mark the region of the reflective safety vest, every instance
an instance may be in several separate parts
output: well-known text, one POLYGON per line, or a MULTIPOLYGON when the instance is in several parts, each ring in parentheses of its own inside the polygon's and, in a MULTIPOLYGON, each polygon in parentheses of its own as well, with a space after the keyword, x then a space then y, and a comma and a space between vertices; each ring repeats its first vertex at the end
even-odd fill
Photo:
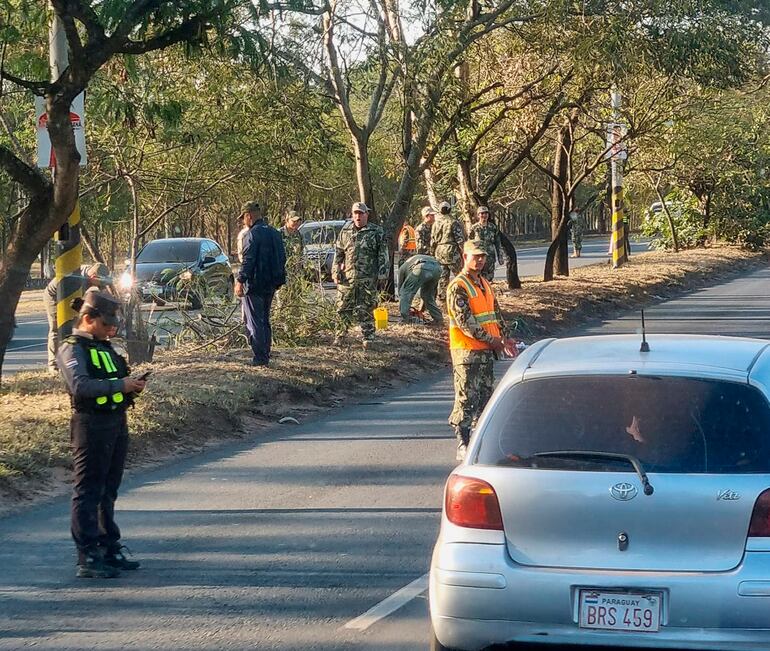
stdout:
MULTIPOLYGON (((120 378, 117 367, 109 351, 100 348, 96 346, 87 346, 89 353, 89 360, 90 364, 89 375, 95 378, 112 380, 120 378)), ((96 408, 99 410, 114 410, 123 404, 126 398, 122 392, 116 392, 109 395, 100 396, 95 398, 96 408)))
POLYGON ((404 224, 399 236, 399 248, 407 253, 415 253, 417 249, 417 243, 415 230, 410 224, 404 224))
MULTIPOLYGON (((486 332, 495 337, 501 336, 495 308, 493 291, 487 280, 479 276, 484 292, 464 274, 458 274, 449 285, 448 293, 453 285, 460 284, 465 288, 469 298, 469 307, 476 320, 486 332)), ((488 350, 492 347, 487 343, 465 334, 458 326, 454 314, 450 307, 449 312, 449 329, 450 349, 457 350, 488 350)))

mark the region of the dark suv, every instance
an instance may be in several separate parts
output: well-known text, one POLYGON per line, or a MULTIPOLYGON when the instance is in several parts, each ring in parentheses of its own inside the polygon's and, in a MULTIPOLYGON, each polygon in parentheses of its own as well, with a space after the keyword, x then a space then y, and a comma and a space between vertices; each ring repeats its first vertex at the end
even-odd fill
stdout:
POLYGON ((188 299, 193 309, 200 309, 204 296, 211 295, 231 298, 233 290, 233 275, 229 260, 215 241, 205 238, 169 238, 150 241, 142 248, 137 257, 133 279, 136 289, 144 301, 160 302, 188 299))

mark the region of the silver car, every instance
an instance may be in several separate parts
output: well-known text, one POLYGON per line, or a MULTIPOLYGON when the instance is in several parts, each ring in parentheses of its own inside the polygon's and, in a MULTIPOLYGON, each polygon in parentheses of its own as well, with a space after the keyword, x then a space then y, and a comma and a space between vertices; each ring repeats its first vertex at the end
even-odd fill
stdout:
POLYGON ((640 337, 606 336, 539 341, 521 354, 499 384, 479 422, 464 463, 453 471, 447 482, 441 528, 430 568, 430 607, 433 632, 432 649, 480 650, 496 644, 527 643, 694 649, 770 649, 770 342, 756 339, 673 335, 649 337, 649 352, 640 352, 640 337))

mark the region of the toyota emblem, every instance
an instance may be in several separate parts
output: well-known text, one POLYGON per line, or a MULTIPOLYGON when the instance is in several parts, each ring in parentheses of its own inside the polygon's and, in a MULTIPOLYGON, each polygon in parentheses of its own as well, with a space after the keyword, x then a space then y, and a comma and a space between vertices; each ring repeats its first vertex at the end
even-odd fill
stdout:
POLYGON ((610 493, 613 498, 620 501, 628 501, 634 498, 638 492, 637 488, 633 484, 626 482, 620 482, 610 487, 610 493))

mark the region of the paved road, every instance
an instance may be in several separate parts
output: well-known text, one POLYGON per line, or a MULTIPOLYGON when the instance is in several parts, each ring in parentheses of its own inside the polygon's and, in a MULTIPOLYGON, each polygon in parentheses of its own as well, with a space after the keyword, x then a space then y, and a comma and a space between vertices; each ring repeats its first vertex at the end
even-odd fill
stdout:
MULTIPOLYGON (((119 504, 119 518, 126 540, 144 563, 142 570, 105 583, 74 580, 74 557, 68 537, 67 503, 64 499, 0 521, 0 649, 206 649, 417 651, 428 648, 428 617, 423 582, 438 524, 443 480, 452 467, 453 443, 444 424, 452 396, 446 372, 416 387, 354 405, 298 427, 289 427, 158 470, 138 474, 126 482, 119 504), (383 601, 409 585, 403 607, 381 619, 383 601), (358 618, 374 606, 374 616, 358 618)), ((648 309, 648 331, 736 334, 770 337, 770 269, 648 309)), ((637 314, 588 328, 584 332, 634 332, 638 326, 637 314)))
MULTIPOLYGON (((14 337, 7 352, 2 372, 7 375, 14 373, 21 369, 38 367, 46 364, 46 347, 47 323, 41 304, 41 313, 33 317, 20 317, 14 337)), ((530 247, 525 244, 517 249, 520 276, 538 276, 542 275, 547 246, 530 247)), ((583 255, 578 259, 570 259, 570 266, 575 267, 607 262, 608 258, 607 254, 608 241, 607 237, 589 237, 584 240, 583 255)), ((632 252, 641 252, 647 250, 648 238, 632 242, 632 252)), ((505 268, 499 264, 495 277, 501 280, 505 279, 505 268)), ((335 297, 332 289, 329 294, 332 299, 335 297)))
MULTIPOLYGON (((610 258, 607 254, 609 243, 608 235, 599 237, 589 237, 584 239, 582 252, 580 258, 571 258, 569 262, 571 268, 575 268, 595 264, 606 264, 610 258)), ((530 247, 523 243, 520 249, 517 245, 517 254, 520 277, 535 276, 542 277, 547 246, 530 247)), ((649 238, 632 238, 631 247, 631 254, 649 251, 649 238)), ((496 279, 505 279, 504 267, 497 266, 496 279)), ((570 253, 572 248, 570 243, 570 253)))

